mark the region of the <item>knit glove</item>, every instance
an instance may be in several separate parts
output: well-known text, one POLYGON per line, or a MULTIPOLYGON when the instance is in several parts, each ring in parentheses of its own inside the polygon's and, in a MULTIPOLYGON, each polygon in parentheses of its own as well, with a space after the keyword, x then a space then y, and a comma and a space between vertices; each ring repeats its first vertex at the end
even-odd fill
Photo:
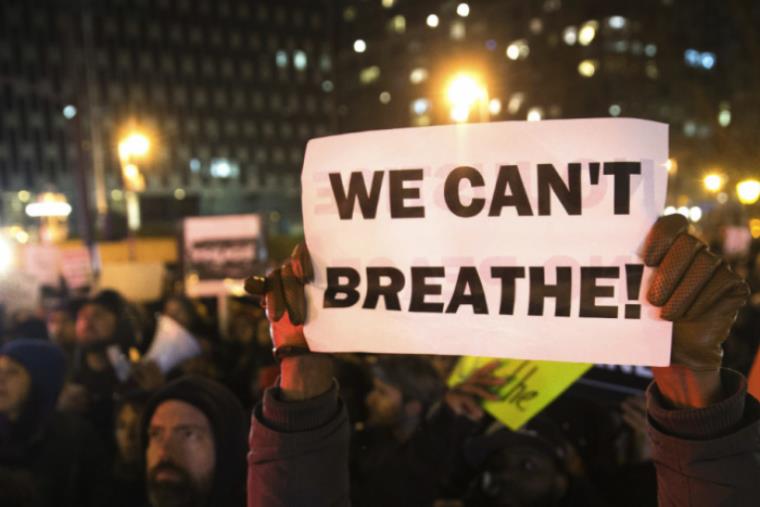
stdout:
POLYGON ((682 215, 674 214, 659 218, 648 234, 643 251, 643 257, 645 265, 657 268, 646 296, 650 303, 661 308, 661 318, 674 322, 671 361, 671 365, 681 365, 696 371, 714 370, 720 368, 723 353, 721 344, 726 340, 739 310, 745 303, 749 295, 748 285, 726 265, 720 257, 710 252, 704 243, 688 233, 688 222, 682 215))

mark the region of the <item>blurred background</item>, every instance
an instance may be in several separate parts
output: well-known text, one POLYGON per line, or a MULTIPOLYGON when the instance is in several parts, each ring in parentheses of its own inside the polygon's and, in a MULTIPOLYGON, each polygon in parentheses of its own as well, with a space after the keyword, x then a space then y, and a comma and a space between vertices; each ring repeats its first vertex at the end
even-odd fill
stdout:
POLYGON ((280 259, 302 234, 298 180, 306 142, 313 137, 361 130, 467 122, 593 117, 637 117, 669 123, 671 149, 668 212, 687 215, 712 243, 729 242, 746 251, 751 239, 760 237, 760 161, 756 149, 760 136, 760 46, 755 28, 760 22, 760 5, 753 1, 619 0, 454 1, 402 0, 108 0, 3 0, 0 15, 0 271, 26 262, 25 246, 52 245, 81 261, 77 269, 98 272, 105 263, 132 261, 181 263, 182 218, 192 216, 258 213, 269 254, 280 259))

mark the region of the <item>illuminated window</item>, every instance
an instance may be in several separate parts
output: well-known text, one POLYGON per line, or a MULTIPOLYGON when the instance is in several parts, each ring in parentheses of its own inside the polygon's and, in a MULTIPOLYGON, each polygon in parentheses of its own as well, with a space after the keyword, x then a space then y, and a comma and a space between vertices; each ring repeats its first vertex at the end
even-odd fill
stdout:
POLYGON ((593 76, 596 72, 599 63, 595 60, 584 60, 579 63, 578 67, 578 71, 581 76, 589 78, 593 76))
POLYGON ((449 35, 451 39, 456 40, 463 40, 466 36, 466 28, 464 22, 460 21, 455 21, 451 23, 449 35))
POLYGON ((362 84, 370 84, 378 79, 380 75, 380 68, 377 66, 372 66, 364 69, 360 72, 359 79, 362 84))
POLYGON ((416 115, 423 115, 427 113, 430 109, 430 101, 425 98, 420 98, 413 101, 410 106, 412 112, 416 115))
POLYGON ((389 30, 396 33, 403 34, 406 29, 406 18, 402 15, 395 15, 389 22, 389 30))
POLYGON ((298 70, 302 70, 306 69, 307 63, 307 56, 305 52, 297 49, 294 53, 293 60, 294 67, 298 70))
POLYGON ((428 76, 428 72, 426 69, 419 67, 421 68, 416 68, 411 71, 409 78, 412 84, 419 84, 427 80, 428 76))

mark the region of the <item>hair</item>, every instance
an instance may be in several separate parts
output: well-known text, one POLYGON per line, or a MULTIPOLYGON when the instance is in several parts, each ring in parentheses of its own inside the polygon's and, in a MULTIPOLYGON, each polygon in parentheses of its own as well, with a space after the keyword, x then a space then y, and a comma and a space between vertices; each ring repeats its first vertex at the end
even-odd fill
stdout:
POLYGON ((163 305, 164 306, 170 301, 176 301, 190 317, 189 332, 196 333, 201 331, 203 326, 203 320, 194 302, 186 296, 182 294, 172 294, 165 298, 163 305))
POLYGON ((402 356, 380 356, 372 368, 373 373, 378 379, 397 388, 401 391, 404 401, 418 401, 426 409, 440 400, 444 393, 445 387, 440 376, 428 360, 420 356, 406 355, 402 356))

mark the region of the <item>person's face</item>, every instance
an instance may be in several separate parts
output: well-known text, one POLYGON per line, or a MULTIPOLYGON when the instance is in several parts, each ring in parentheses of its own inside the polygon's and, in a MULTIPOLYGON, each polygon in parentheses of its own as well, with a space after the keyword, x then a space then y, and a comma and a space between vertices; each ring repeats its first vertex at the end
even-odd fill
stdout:
POLYGON ((373 378, 373 389, 370 391, 365 400, 368 411, 367 425, 377 427, 387 427, 395 425, 402 419, 403 413, 403 395, 399 389, 376 378, 373 378))
POLYGON ((27 370, 20 364, 7 356, 0 356, 0 413, 4 414, 11 420, 16 420, 20 414, 31 389, 31 378, 27 370))
POLYGON ((76 324, 76 329, 77 341, 81 344, 85 345, 107 340, 114 334, 117 322, 117 316, 99 305, 91 304, 87 304, 78 313, 76 324))
POLYGON ((115 430, 115 437, 119 453, 122 460, 127 463, 133 463, 138 461, 140 456, 139 433, 139 418, 140 414, 135 405, 127 403, 122 406, 117 415, 115 430))
POLYGON ((191 326, 191 317, 183 305, 175 299, 170 299, 165 302, 163 313, 187 329, 191 326))
POLYGON ((566 479, 550 456, 528 445, 518 444, 502 450, 490 458, 486 466, 487 470, 481 478, 481 487, 487 497, 494 499, 491 505, 502 507, 551 507, 564 495, 567 485, 566 479))
POLYGON ((188 403, 176 400, 169 400, 160 404, 152 416, 148 429, 149 440, 146 454, 148 491, 151 504, 155 507, 204 505, 212 486, 215 464, 215 445, 213 433, 208 418, 198 409, 188 403))
POLYGON ((47 321, 47 327, 48 333, 52 341, 61 345, 69 345, 75 343, 76 339, 76 331, 75 322, 67 312, 59 310, 55 310, 48 314, 47 321))

